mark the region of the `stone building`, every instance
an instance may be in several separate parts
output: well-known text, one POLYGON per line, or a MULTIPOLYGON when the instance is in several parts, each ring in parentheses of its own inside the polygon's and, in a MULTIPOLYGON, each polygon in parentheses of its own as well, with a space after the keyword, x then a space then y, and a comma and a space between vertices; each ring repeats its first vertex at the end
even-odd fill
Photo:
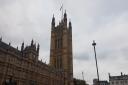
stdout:
POLYGON ((93 85, 109 85, 109 82, 106 80, 100 80, 98 83, 98 79, 93 79, 93 85))
POLYGON ((74 78, 74 85, 90 85, 88 84, 87 84, 85 80, 78 79, 74 78))
POLYGON ((59 25, 56 26, 55 23, 55 18, 53 15, 51 26, 51 35, 50 54, 50 64, 46 64, 39 60, 38 59, 39 55, 39 51, 40 47, 38 43, 37 47, 33 40, 32 40, 30 46, 25 46, 25 45, 23 42, 19 51, 17 48, 12 47, 10 43, 8 44, 2 41, 2 39, 0 39, 0 85, 8 85, 8 83, 14 82, 14 84, 12 85, 73 85, 73 68, 72 41, 72 26, 70 21, 68 25, 67 22, 67 15, 65 11, 63 18, 59 24, 59 25))
POLYGON ((128 85, 128 75, 126 75, 121 72, 121 75, 117 76, 111 76, 109 73, 109 79, 110 85, 128 85))

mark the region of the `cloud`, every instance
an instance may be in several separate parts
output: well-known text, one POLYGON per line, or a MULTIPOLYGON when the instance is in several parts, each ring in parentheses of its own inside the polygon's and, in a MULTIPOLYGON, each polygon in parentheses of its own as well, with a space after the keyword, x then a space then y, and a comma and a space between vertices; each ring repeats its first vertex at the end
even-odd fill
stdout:
POLYGON ((74 59, 79 60, 87 61, 91 59, 90 58, 88 54, 89 53, 79 53, 81 54, 76 54, 74 55, 74 59))
POLYGON ((26 45, 30 44, 31 40, 34 39, 36 43, 39 43, 41 47, 40 52, 40 57, 43 61, 48 63, 49 59, 50 47, 50 42, 51 22, 52 16, 54 13, 56 20, 56 24, 59 24, 58 23, 61 18, 60 6, 64 3, 64 9, 66 9, 67 10, 68 18, 70 18, 72 22, 73 30, 73 41, 74 63, 74 73, 75 77, 82 78, 80 75, 81 75, 81 71, 85 71, 85 79, 90 83, 92 83, 92 79, 97 77, 96 76, 94 54, 92 45, 91 45, 93 40, 96 40, 97 45, 96 46, 97 55, 99 67, 99 70, 101 79, 108 79, 108 72, 109 72, 114 75, 118 75, 121 71, 127 73, 127 59, 128 44, 127 46, 128 38, 128 28, 128 24, 127 26, 128 20, 128 7, 127 5, 128 1, 126 0, 74 0, 61 0, 63 1, 57 0, 46 0, 48 1, 40 0, 0 0, 0 36, 2 36, 4 41, 8 43, 11 42, 14 47, 18 46, 20 47, 22 42, 24 41, 26 45))

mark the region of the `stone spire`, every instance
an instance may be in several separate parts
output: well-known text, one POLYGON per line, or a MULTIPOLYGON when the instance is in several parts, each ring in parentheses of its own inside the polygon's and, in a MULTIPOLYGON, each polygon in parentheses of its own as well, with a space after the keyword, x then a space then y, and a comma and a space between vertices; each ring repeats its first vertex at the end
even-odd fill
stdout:
POLYGON ((53 13, 52 23, 51 21, 51 27, 52 29, 55 28, 55 18, 53 13))
POLYGON ((40 45, 38 43, 37 50, 38 56, 39 54, 40 45))
POLYGON ((0 41, 2 41, 2 37, 1 36, 0 41))
POLYGON ((34 42, 32 38, 31 45, 32 47, 34 42))
POLYGON ((21 46, 21 51, 25 50, 24 49, 24 41, 21 46))
POLYGON ((64 18, 64 23, 67 24, 67 14, 65 9, 64 18))
POLYGON ((69 29, 72 29, 72 24, 70 20, 69 23, 69 29))

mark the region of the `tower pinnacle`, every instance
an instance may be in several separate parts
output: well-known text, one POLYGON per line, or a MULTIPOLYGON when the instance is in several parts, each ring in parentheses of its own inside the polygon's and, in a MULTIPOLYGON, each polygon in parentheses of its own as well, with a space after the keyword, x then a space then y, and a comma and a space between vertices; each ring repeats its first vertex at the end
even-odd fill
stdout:
POLYGON ((72 24, 70 20, 69 23, 69 30, 72 34, 72 24))
POLYGON ((67 14, 65 9, 64 18, 67 18, 67 14))
POLYGON ((24 42, 23 42, 21 47, 21 51, 25 50, 24 49, 24 42))
POLYGON ((31 45, 32 47, 34 42, 32 38, 31 45))
POLYGON ((38 43, 37 50, 38 56, 39 54, 40 45, 38 43))
POLYGON ((52 30, 55 26, 55 18, 53 13, 53 16, 51 24, 51 25, 52 30))

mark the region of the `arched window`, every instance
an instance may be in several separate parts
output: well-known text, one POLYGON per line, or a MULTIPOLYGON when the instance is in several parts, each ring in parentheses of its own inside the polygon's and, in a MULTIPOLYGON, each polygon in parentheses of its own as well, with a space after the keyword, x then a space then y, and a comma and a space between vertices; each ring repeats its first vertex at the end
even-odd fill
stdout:
POLYGON ((61 56, 57 56, 56 63, 56 68, 61 69, 62 67, 62 57, 61 56))
POLYGON ((55 41, 55 48, 62 48, 62 38, 57 38, 55 41))

